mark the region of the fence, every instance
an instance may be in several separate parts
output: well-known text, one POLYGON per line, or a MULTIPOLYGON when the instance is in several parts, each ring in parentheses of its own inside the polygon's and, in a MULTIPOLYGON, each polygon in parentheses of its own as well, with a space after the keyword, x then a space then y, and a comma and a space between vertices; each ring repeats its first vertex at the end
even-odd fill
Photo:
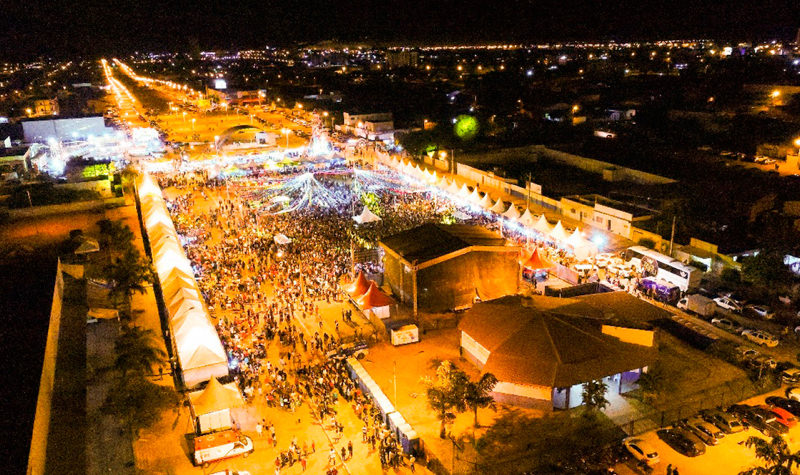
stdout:
POLYGON ((58 347, 64 291, 64 284, 61 263, 59 258, 57 267, 53 298, 43 363, 38 394, 26 474, 31 475, 36 475, 45 473, 47 449, 50 427, 51 413, 58 347))
POLYGON ((654 410, 650 412, 628 420, 614 420, 616 424, 629 435, 637 435, 656 428, 662 428, 695 414, 702 410, 715 408, 721 406, 727 406, 749 398, 778 388, 780 384, 777 378, 765 377, 763 387, 746 377, 738 378, 707 389, 693 393, 681 398, 668 408, 654 410))

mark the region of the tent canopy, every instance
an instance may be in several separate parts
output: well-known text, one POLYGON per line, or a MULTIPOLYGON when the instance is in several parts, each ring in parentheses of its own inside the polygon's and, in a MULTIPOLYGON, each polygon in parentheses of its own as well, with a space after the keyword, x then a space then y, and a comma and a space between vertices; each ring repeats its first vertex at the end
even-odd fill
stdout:
POLYGON ((505 204, 502 200, 499 196, 495 204, 490 209, 490 211, 500 214, 503 214, 506 210, 505 204))
POLYGON ((553 264, 546 259, 539 255, 538 247, 532 254, 525 262, 522 266, 532 269, 547 269, 553 267, 553 264))
POLYGON ((518 220, 519 223, 526 227, 533 227, 536 223, 534 218, 529 209, 526 209, 524 213, 522 215, 518 220))
POLYGON ((91 238, 85 237, 81 243, 78 247, 74 252, 74 254, 86 254, 96 252, 100 250, 99 244, 97 240, 91 238))
POLYGON ((370 281, 367 280, 363 274, 360 270, 357 276, 353 283, 348 286, 347 291, 355 300, 366 293, 370 286, 370 281))
POLYGON ((516 207, 512 202, 508 210, 502 215, 506 218, 511 220, 515 220, 520 217, 520 214, 516 207))
POLYGON ((382 292, 377 286, 374 281, 372 281, 366 293, 356 301, 363 310, 388 306, 396 303, 392 298, 382 292))
POLYGON ((532 228, 536 231, 545 235, 547 235, 550 233, 551 229, 550 225, 546 218, 544 214, 542 214, 532 228))
POLYGON ((565 241, 568 237, 560 221, 556 225, 550 233, 550 236, 554 238, 557 242, 565 241))
POLYGON ((244 401, 235 384, 231 383, 224 386, 213 376, 206 387, 202 392, 190 394, 190 399, 195 416, 199 416, 207 414, 237 407, 244 406, 244 401))
POLYGON ((485 193, 479 203, 482 208, 487 209, 487 210, 492 208, 493 207, 493 203, 488 193, 485 193))
POLYGON ((370 211, 368 207, 365 205, 360 215, 353 216, 353 220, 357 222, 355 223, 362 224, 369 223, 379 221, 382 219, 370 211))
POLYGON ((277 233, 273 238, 274 242, 280 245, 285 245, 290 243, 291 239, 283 234, 281 233, 277 233))

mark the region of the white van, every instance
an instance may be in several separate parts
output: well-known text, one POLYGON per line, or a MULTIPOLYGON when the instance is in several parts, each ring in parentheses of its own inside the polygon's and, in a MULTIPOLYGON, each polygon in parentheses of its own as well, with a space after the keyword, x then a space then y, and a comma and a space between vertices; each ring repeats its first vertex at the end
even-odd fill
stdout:
POLYGON ((254 448, 252 439, 233 430, 224 431, 196 437, 194 440, 194 450, 193 461, 195 465, 199 466, 208 467, 212 462, 241 455, 246 457, 253 452, 254 448))

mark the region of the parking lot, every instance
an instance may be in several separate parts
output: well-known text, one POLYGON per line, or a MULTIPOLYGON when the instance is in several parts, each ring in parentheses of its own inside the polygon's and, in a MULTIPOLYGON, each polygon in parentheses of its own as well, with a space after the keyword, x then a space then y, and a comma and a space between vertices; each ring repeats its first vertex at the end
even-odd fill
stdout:
MULTIPOLYGON (((694 474, 699 475, 717 474, 721 475, 732 474, 737 474, 754 466, 756 462, 753 449, 745 446, 744 442, 752 436, 768 438, 752 427, 738 433, 725 435, 718 445, 705 447, 705 453, 696 457, 688 457, 679 453, 659 438, 655 429, 636 437, 642 439, 658 452, 660 460, 653 468, 652 472, 645 471, 632 460, 618 466, 617 471, 621 474, 644 473, 664 474, 670 464, 682 475, 694 474)), ((792 452, 800 450, 800 426, 793 426, 784 437, 792 452)), ((764 404, 766 398, 770 396, 785 396, 786 385, 778 390, 743 401, 742 404, 755 405, 764 404)))

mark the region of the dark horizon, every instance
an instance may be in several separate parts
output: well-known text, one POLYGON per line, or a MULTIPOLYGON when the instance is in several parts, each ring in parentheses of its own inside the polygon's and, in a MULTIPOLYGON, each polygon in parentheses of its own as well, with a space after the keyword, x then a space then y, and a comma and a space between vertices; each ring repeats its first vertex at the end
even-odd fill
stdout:
POLYGON ((317 0, 308 0, 299 4, 269 0, 232 6, 206 0, 162 2, 150 0, 107 2, 69 2, 55 0, 40 8, 32 8, 29 1, 12 0, 5 3, 0 26, 0 60, 28 59, 43 56, 62 58, 80 55, 92 56, 129 53, 135 51, 190 51, 196 49, 243 49, 333 41, 404 44, 449 44, 526 43, 572 41, 640 41, 666 39, 706 38, 730 41, 754 41, 768 39, 793 40, 800 20, 800 2, 788 0, 765 0, 757 4, 678 0, 663 2, 623 0, 609 2, 581 0, 546 1, 512 0, 501 2, 441 0, 435 3, 417 1, 381 3, 374 0, 357 0, 340 7, 317 0))

